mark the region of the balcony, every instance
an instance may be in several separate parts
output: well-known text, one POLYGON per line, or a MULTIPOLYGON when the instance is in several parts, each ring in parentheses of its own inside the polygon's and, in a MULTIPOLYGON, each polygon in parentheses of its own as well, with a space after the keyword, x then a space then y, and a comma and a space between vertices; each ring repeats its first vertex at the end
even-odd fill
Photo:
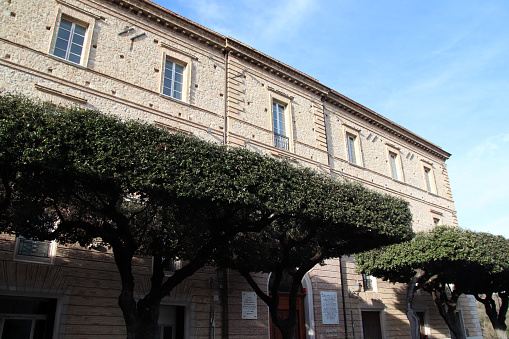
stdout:
POLYGON ((275 147, 288 151, 289 149, 289 138, 286 136, 276 133, 274 133, 274 143, 275 147))

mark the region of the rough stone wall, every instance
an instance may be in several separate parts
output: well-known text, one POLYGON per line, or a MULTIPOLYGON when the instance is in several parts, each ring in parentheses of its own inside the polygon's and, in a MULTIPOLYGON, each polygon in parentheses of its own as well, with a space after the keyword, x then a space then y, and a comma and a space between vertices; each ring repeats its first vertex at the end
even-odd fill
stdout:
MULTIPOLYGON (((416 231, 432 228, 434 217, 444 224, 458 225, 444 159, 390 132, 383 126, 376 125, 323 98, 328 89, 295 71, 248 50, 252 58, 245 57, 241 46, 215 46, 214 42, 224 38, 205 30, 196 36, 200 28, 179 21, 179 28, 157 21, 169 15, 160 9, 136 0, 130 0, 123 5, 103 0, 43 0, 34 2, 26 0, 2 0, 0 6, 0 88, 21 93, 60 105, 76 105, 154 123, 166 128, 194 134, 204 139, 240 147, 286 159, 298 166, 307 166, 342 180, 356 180, 373 189, 398 196, 410 202, 416 231), (75 20, 88 28, 83 57, 80 65, 63 60, 52 55, 61 16, 75 20), (183 101, 160 94, 166 58, 185 65, 183 101), (273 100, 285 106, 289 151, 274 146, 272 111, 273 100), (346 133, 353 133, 357 139, 359 159, 357 166, 348 162, 346 133), (388 151, 397 153, 401 163, 398 181, 392 178, 388 151), (427 192, 424 176, 424 166, 431 168, 436 182, 436 192, 427 192)), ((25 278, 44 269, 59 277, 50 288, 63 299, 59 332, 65 338, 80 338, 105 335, 123 337, 123 321, 117 306, 118 275, 110 258, 85 248, 59 246, 54 266, 12 262, 13 240, 2 236, 2 275, 0 293, 38 294, 43 292, 43 288, 27 287, 27 281, 35 281, 42 286, 47 282, 25 278), (83 332, 86 324, 93 324, 93 334, 83 332)), ((386 338, 408 337, 402 288, 378 280, 377 291, 350 296, 348 292, 359 278, 351 261, 344 263, 345 314, 342 308, 343 304, 339 260, 334 258, 310 271, 313 299, 314 332, 316 338, 330 337, 345 330, 343 318, 346 314, 348 333, 361 336, 361 309, 383 310, 382 324, 386 338), (340 326, 322 325, 320 291, 336 291, 338 295, 340 326)), ((210 283, 210 277, 215 276, 213 269, 207 268, 181 285, 165 302, 186 306, 188 335, 195 338, 208 337, 211 306, 216 315, 215 333, 219 338, 222 328, 221 305, 215 296, 221 295, 210 283)), ((241 291, 250 289, 240 276, 230 272, 228 295, 229 338, 259 338, 268 336, 269 322, 267 310, 259 298, 257 321, 241 319, 241 291)), ((422 295, 421 308, 429 312, 430 338, 447 338, 449 334, 430 299, 422 295)), ((468 299, 461 301, 463 316, 471 337, 480 336, 475 307, 468 299)), ((139 290, 147 289, 150 263, 141 258, 137 264, 139 290)), ((260 282, 268 277, 259 275, 260 282)))

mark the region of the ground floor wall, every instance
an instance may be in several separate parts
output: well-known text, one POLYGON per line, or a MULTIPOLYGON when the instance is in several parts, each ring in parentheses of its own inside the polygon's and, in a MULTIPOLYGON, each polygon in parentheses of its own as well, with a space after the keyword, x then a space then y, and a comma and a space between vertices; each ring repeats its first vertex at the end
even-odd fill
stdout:
MULTIPOLYGON (((0 298, 5 305, 0 307, 3 330, 17 321, 39 326, 53 327, 53 338, 125 338, 125 326, 117 301, 120 285, 120 280, 111 253, 105 248, 88 249, 77 246, 56 246, 51 263, 17 257, 19 250, 15 237, 7 235, 0 235, 0 298), (44 305, 44 310, 37 314, 17 314, 14 318, 7 305, 20 300, 31 305, 44 305)), ((406 286, 393 284, 357 274, 352 258, 329 259, 311 270, 302 283, 305 337, 310 339, 341 338, 410 338, 405 302, 406 286)), ((243 277, 232 271, 223 271, 210 267, 206 267, 180 285, 164 299, 161 308, 160 327, 162 331, 172 331, 172 338, 269 338, 271 325, 267 307, 254 293, 243 277)), ((451 338, 448 329, 438 312, 430 296, 419 292, 415 299, 415 308, 425 322, 421 332, 429 338, 451 338)), ((463 296, 458 309, 462 316, 467 337, 481 339, 481 331, 474 300, 463 296)), ((149 289, 151 266, 151 258, 137 258, 133 264, 136 278, 136 297, 142 297, 149 289)), ((254 278, 262 289, 268 290, 269 275, 255 273, 254 278)))

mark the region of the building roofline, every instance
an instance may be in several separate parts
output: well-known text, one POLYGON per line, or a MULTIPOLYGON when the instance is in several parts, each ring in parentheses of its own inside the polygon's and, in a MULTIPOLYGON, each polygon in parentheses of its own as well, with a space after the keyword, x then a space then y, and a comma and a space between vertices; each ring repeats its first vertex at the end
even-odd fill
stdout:
POLYGON ((256 67, 260 68, 277 76, 286 81, 299 86, 319 96, 324 100, 343 109, 384 130, 414 145, 435 155, 444 160, 448 159, 451 155, 440 147, 355 101, 329 87, 322 84, 316 79, 231 37, 227 37, 205 27, 182 16, 149 0, 109 0, 109 2, 142 16, 149 20, 154 20, 158 24, 185 36, 189 39, 193 39, 207 46, 231 53, 256 67), (160 13, 148 13, 152 11, 160 13))

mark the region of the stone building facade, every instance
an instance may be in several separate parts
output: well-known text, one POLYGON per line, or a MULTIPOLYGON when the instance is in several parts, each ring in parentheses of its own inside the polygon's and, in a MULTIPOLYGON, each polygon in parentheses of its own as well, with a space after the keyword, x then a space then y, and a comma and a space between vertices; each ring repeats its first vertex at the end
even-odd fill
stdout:
MULTIPOLYGON (((409 201, 416 231, 428 229, 437 224, 458 224, 445 162, 450 154, 428 141, 322 84, 317 80, 234 39, 223 36, 147 0, 0 0, 0 86, 2 90, 20 93, 59 105, 76 105, 122 116, 152 122, 164 128, 286 159, 298 166, 308 166, 340 180, 355 180, 372 189, 389 193, 409 201)), ((1 234, 0 241, 0 304, 11 306, 0 306, 0 334, 18 326, 31 329, 23 338, 37 338, 33 334, 46 327, 47 338, 125 338, 125 327, 117 302, 119 279, 111 254, 106 249, 38 243, 1 234), (12 305, 39 310, 19 315, 12 305)), ((302 282, 302 338, 409 338, 409 327, 405 312, 405 287, 359 275, 351 258, 330 259, 310 272, 302 282)), ((249 287, 234 271, 220 274, 213 268, 205 268, 177 288, 162 304, 160 323, 176 338, 272 338, 267 307, 258 298, 249 310, 244 302, 253 295, 249 287)), ((429 296, 422 293, 415 302, 424 323, 422 331, 429 338, 448 338, 450 334, 429 296)), ((480 338, 481 334, 475 304, 470 298, 462 298, 460 308, 467 337, 480 338)), ((147 291, 151 260, 140 257, 135 264, 138 291, 147 291)), ((268 281, 268 276, 258 275, 259 281, 268 281)))

